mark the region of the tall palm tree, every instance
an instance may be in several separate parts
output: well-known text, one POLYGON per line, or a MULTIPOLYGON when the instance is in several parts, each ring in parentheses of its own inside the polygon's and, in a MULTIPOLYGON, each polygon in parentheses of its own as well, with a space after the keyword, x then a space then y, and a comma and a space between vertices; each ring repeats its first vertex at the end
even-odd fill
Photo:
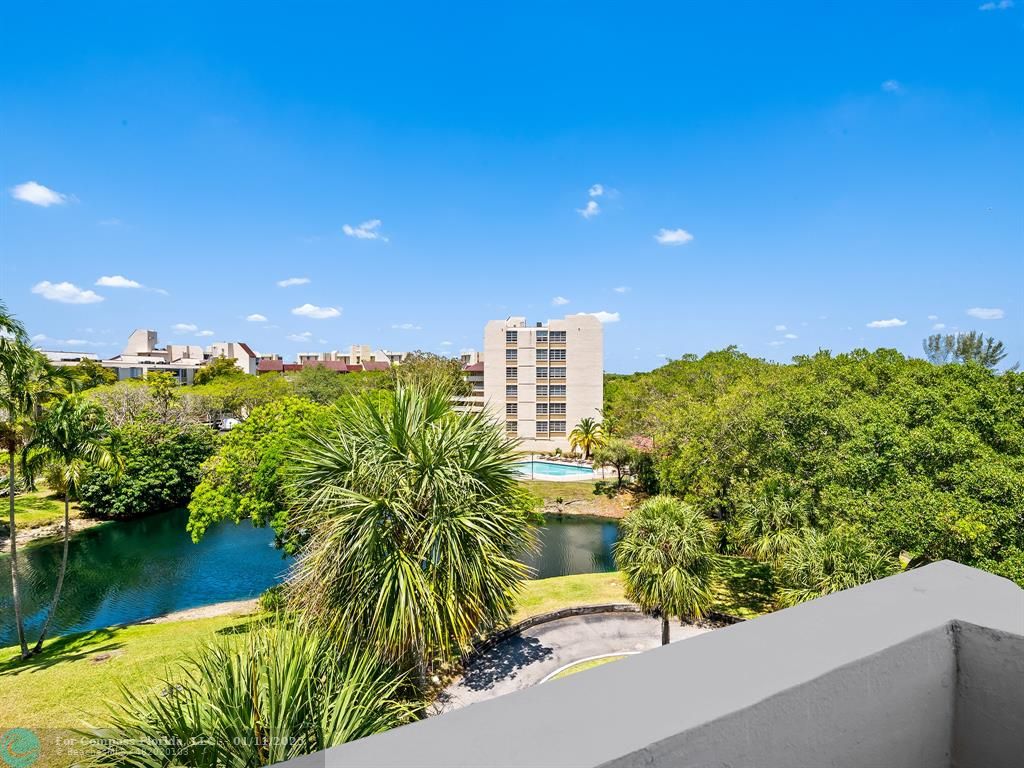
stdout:
POLYGON ((776 566, 784 556, 800 543, 804 530, 809 524, 809 515, 805 506, 798 501, 786 499, 777 494, 763 496, 742 506, 734 527, 735 537, 745 555, 776 566))
POLYGON ((52 390, 53 381, 52 370, 43 356, 31 348, 24 326, 0 302, 0 446, 6 452, 8 461, 8 488, 11 579, 15 624, 23 658, 28 658, 29 652, 25 637, 21 607, 18 568, 17 530, 15 515, 16 477, 16 462, 18 454, 31 433, 33 423, 38 416, 41 404, 52 390))
POLYGON ((589 459, 594 449, 603 444, 604 440, 602 424, 589 416, 580 420, 570 433, 569 438, 570 445, 573 450, 582 450, 586 459, 589 459))
POLYGON ((893 574, 899 569, 895 558, 876 548, 873 542, 857 529, 846 525, 841 525, 824 532, 808 529, 798 544, 781 559, 778 571, 782 587, 779 592, 780 604, 790 606, 893 574))
POLYGON ((337 623, 347 640, 372 646, 389 658, 415 670, 423 687, 431 660, 464 652, 477 634, 510 620, 518 587, 529 572, 516 558, 534 544, 534 534, 528 515, 529 503, 517 480, 518 448, 486 414, 454 412, 447 388, 411 388, 400 382, 392 398, 364 396, 336 409, 329 425, 315 430, 293 453, 291 491, 299 508, 295 529, 305 529, 309 536, 289 578, 289 598, 306 611, 337 623))
POLYGON ((110 443, 110 431, 101 407, 84 399, 81 395, 72 394, 56 402, 35 429, 22 454, 22 464, 25 475, 30 478, 42 468, 50 466, 59 472, 64 493, 64 515, 63 554, 53 597, 32 655, 40 651, 56 609, 61 593, 67 566, 70 532, 69 508, 71 496, 76 494, 85 473, 92 467, 109 468, 118 464, 110 443))
POLYGON ((647 612, 659 614, 662 620, 662 645, 670 642, 669 620, 674 617, 683 620, 699 619, 709 611, 713 602, 713 579, 716 563, 717 525, 702 513, 680 500, 667 496, 657 496, 645 501, 622 520, 622 535, 615 549, 616 561, 624 576, 626 597, 647 612))

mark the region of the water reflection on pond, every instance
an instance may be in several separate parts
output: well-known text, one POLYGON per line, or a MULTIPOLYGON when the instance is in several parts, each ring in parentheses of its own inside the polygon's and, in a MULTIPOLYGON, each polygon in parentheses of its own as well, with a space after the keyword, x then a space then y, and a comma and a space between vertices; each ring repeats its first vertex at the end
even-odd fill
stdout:
MULTIPOLYGON (((134 520, 106 524, 80 533, 71 539, 68 569, 52 635, 138 621, 156 615, 224 601, 253 598, 284 577, 289 561, 273 545, 273 533, 268 529, 257 529, 247 522, 237 525, 225 523, 210 527, 200 544, 193 544, 185 529, 188 511, 181 509, 134 520)), ((541 551, 524 559, 536 572, 536 578, 613 570, 612 546, 617 538, 616 522, 579 518, 550 519, 540 530, 541 551)), ((19 548, 23 613, 31 638, 42 622, 59 567, 62 544, 58 541, 19 548)), ((0 646, 15 644, 9 574, 9 555, 0 555, 0 646)))

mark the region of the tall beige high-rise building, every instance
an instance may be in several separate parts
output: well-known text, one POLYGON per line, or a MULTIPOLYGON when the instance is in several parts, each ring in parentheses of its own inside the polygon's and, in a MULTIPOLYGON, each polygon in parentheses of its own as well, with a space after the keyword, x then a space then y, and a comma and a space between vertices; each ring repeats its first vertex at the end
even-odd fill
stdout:
POLYGON ((538 451, 569 450, 568 434, 584 417, 599 419, 603 404, 603 329, 599 320, 591 315, 578 314, 529 326, 523 316, 488 322, 485 328, 484 344, 483 396, 487 408, 499 419, 504 421, 507 434, 522 439, 524 449, 538 451))

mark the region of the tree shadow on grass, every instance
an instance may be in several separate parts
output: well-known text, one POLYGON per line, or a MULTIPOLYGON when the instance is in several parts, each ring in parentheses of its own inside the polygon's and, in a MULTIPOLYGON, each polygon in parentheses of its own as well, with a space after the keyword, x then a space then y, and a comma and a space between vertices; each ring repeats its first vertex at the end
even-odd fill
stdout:
POLYGON ((463 675, 462 684, 474 691, 487 690, 502 680, 515 677, 516 673, 523 668, 552 656, 553 652, 551 648, 544 645, 535 637, 515 636, 501 643, 474 660, 463 675))
POLYGON ((105 628, 55 638, 46 642, 41 652, 23 661, 18 653, 11 657, 0 659, 0 676, 7 676, 42 670, 64 663, 77 661, 101 654, 108 654, 123 648, 124 643, 116 639, 116 631, 109 628, 105 628))
POLYGON ((771 567, 765 564, 738 558, 726 558, 718 571, 719 584, 716 590, 716 602, 715 609, 724 613, 748 618, 772 611, 774 606, 776 588, 771 567))

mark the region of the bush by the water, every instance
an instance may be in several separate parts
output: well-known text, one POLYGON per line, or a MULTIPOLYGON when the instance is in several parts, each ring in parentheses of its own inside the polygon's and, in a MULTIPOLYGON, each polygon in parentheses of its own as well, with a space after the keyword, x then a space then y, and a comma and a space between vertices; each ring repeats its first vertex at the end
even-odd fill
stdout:
POLYGON ((147 419, 127 422, 113 432, 113 443, 123 460, 123 472, 98 469, 90 471, 80 490, 81 508, 86 514, 114 518, 128 518, 183 506, 187 504, 199 480, 201 464, 216 450, 216 435, 210 428, 202 425, 174 425, 147 419))

